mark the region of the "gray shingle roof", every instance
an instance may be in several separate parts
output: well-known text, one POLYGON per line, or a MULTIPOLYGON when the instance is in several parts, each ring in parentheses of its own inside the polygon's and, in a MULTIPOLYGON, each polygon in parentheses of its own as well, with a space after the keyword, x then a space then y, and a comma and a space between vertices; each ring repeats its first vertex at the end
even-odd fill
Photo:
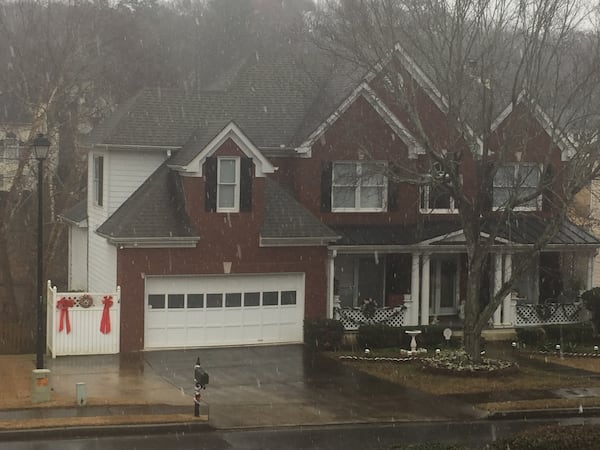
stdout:
POLYGON ((60 217, 69 222, 76 224, 78 224, 87 219, 87 199, 86 197, 61 214, 60 217))
POLYGON ((261 238, 278 238, 282 239, 293 238, 314 238, 329 241, 333 241, 337 239, 338 235, 335 231, 325 225, 302 205, 295 200, 292 196, 273 180, 265 178, 265 201, 264 222, 261 229, 261 238))
POLYGON ((198 238, 197 233, 193 229, 185 209, 183 190, 180 178, 178 174, 169 170, 164 163, 117 209, 114 214, 97 229, 98 234, 115 240, 119 239, 132 240, 148 238, 159 238, 163 239, 180 238, 198 238))
MULTIPOLYGON (((342 236, 337 245, 377 246, 382 245, 408 245, 417 244, 426 240, 444 236, 462 229, 458 220, 441 220, 439 221, 428 221, 418 224, 380 225, 354 225, 332 226, 334 230, 342 236)), ((531 244, 536 242, 542 234, 547 226, 543 218, 529 213, 510 220, 501 225, 497 236, 517 244, 531 244)), ((575 245, 587 245, 600 247, 600 240, 582 228, 570 222, 566 221, 561 224, 557 232, 548 243, 548 245, 570 246, 575 245)), ((488 219, 487 223, 482 226, 483 231, 489 231, 495 224, 488 219)), ((464 244, 464 242, 455 241, 451 243, 455 245, 464 244)))

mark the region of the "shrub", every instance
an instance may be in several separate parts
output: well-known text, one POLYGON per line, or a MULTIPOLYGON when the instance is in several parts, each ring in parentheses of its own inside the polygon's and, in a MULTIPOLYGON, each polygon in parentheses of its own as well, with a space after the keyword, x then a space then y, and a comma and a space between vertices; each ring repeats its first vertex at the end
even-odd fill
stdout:
POLYGON ((582 298, 584 302, 586 307, 592 314, 592 319, 596 332, 596 333, 600 333, 600 287, 596 287, 587 291, 582 294, 582 298))
POLYGON ((548 426, 526 431, 509 438, 491 444, 490 450, 503 450, 507 449, 516 450, 596 450, 600 441, 600 426, 589 424, 587 425, 560 426, 558 425, 548 426))
POLYGON ((400 347, 402 343, 402 336, 403 332, 402 328, 392 327, 388 325, 378 324, 360 325, 358 330, 357 339, 358 345, 362 348, 368 348, 372 349, 381 348, 400 347))
POLYGON ((575 347, 578 345, 585 345, 593 343, 593 330, 590 323, 582 323, 578 324, 552 325, 545 325, 544 327, 546 338, 546 342, 550 344, 557 344, 561 342, 561 335, 562 337, 562 342, 565 347, 575 347))
POLYGON ((341 322, 331 319, 306 319, 304 322, 304 341, 306 345, 312 348, 323 350, 333 350, 339 348, 341 345, 344 334, 344 328, 341 322))
POLYGON ((539 348, 543 347, 546 341, 546 334, 543 327, 527 327, 525 328, 517 328, 516 331, 518 340, 521 344, 525 344, 527 346, 539 348))

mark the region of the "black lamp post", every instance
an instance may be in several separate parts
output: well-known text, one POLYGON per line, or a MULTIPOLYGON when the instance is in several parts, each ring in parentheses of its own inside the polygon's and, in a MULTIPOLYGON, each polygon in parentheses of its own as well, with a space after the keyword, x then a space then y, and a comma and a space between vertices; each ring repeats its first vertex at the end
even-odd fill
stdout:
POLYGON ((38 262, 37 271, 37 294, 38 298, 37 305, 37 328, 36 351, 36 369, 44 369, 44 358, 45 350, 44 345, 45 339, 44 332, 44 328, 43 279, 43 181, 43 161, 47 158, 51 144, 47 137, 40 133, 36 137, 33 141, 33 149, 35 157, 38 161, 38 180, 37 184, 38 202, 38 223, 37 258, 38 262))

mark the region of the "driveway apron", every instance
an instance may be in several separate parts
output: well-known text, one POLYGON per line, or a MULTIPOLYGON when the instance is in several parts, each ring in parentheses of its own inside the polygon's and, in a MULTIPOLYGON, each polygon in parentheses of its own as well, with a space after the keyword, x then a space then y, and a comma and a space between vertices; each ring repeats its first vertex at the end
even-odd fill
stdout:
POLYGON ((210 406, 210 422, 217 428, 302 425, 417 420, 454 420, 480 418, 484 414, 469 404, 452 399, 438 397, 381 380, 353 369, 327 357, 311 352, 301 345, 272 346, 155 351, 143 353, 146 363, 160 376, 179 390, 191 396, 193 391, 193 367, 198 356, 210 377, 209 385, 201 396, 210 406))

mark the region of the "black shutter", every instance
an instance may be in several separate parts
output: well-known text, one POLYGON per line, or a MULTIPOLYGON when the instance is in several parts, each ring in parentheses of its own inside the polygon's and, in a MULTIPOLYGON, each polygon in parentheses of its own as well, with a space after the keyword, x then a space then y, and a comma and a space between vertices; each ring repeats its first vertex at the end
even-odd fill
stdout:
POLYGON ((217 204, 217 159, 214 157, 208 157, 204 165, 205 191, 205 211, 210 212, 215 212, 217 204))
POLYGON ((320 201, 321 211, 326 212, 331 212, 331 201, 332 179, 332 162, 324 162, 322 166, 321 175, 321 192, 320 201))
POLYGON ((398 211, 399 207, 398 203, 399 184, 392 180, 388 179, 388 211, 398 211))
POLYGON ((253 162, 252 158, 242 158, 240 166, 240 202, 239 206, 241 212, 248 212, 252 210, 252 194, 253 172, 253 162))

